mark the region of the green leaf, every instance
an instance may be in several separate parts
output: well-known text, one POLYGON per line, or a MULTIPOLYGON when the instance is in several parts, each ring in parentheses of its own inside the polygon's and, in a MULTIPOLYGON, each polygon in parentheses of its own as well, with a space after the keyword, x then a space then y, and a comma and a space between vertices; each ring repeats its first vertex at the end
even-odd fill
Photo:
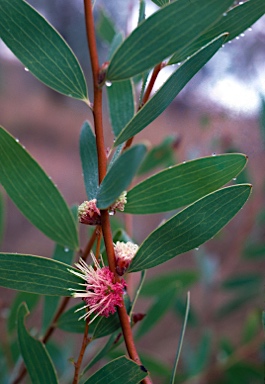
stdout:
POLYGON ((138 171, 138 175, 141 175, 151 171, 156 168, 161 166, 167 167, 172 166, 174 163, 175 165, 174 147, 177 140, 176 136, 172 135, 167 137, 159 144, 153 147, 147 154, 138 171))
POLYGON ((39 299, 39 295, 23 292, 19 292, 13 301, 10 311, 7 323, 7 329, 9 334, 10 334, 14 331, 16 327, 17 315, 18 307, 21 305, 22 301, 26 303, 29 310, 32 311, 35 306, 37 305, 39 299))
POLYGON ((170 384, 174 384, 176 375, 176 372, 179 360, 182 347, 184 339, 185 332, 187 324, 189 312, 190 304, 190 292, 188 292, 187 295, 186 307, 184 321, 182 327, 181 334, 179 339, 177 351, 171 377, 170 382, 170 384))
POLYGON ((153 2, 154 3, 159 6, 161 6, 166 5, 170 3, 170 0, 152 0, 153 2))
POLYGON ((0 253, 0 286, 25 292, 47 295, 64 296, 71 296, 70 288, 79 290, 80 288, 79 284, 81 280, 73 274, 68 271, 68 268, 75 269, 69 265, 50 259, 38 256, 22 254, 0 253))
POLYGON ((192 203, 198 199, 219 188, 225 184, 238 174, 245 166, 247 159, 245 155, 239 154, 226 154, 215 156, 207 157, 186 162, 162 171, 154 175, 137 185, 127 193, 127 203, 124 210, 126 213, 141 214, 146 214, 162 212, 173 210, 192 203))
MULTIPOLYGON (((57 310, 60 299, 60 297, 56 296, 45 296, 44 298, 43 313, 42 334, 44 334, 46 330, 51 323, 57 310)), ((71 264, 74 256, 74 251, 64 247, 63 247, 58 244, 56 244, 53 255, 53 259, 59 261, 63 262, 67 264, 71 264)), ((76 207, 74 207, 73 211, 76 207)))
POLYGON ((0 189, 0 246, 2 241, 4 233, 4 227, 5 211, 5 204, 2 192, 0 189))
POLYGON ((202 35, 185 47, 177 50, 177 51, 172 57, 169 61, 169 64, 172 64, 180 62, 195 52, 214 38, 225 32, 229 32, 226 42, 230 41, 242 33, 260 18, 265 12, 265 4, 263 0, 250 0, 234 7, 228 12, 223 14, 223 15, 217 22, 217 23, 208 30, 202 35))
POLYGON ((106 377, 108 384, 116 384, 121 383, 132 384, 136 384, 140 383, 142 379, 144 379, 147 375, 145 368, 136 364, 136 363, 129 359, 124 356, 116 359, 112 361, 99 370, 87 380, 86 380, 84 384, 106 384, 106 377))
POLYGON ((257 310, 252 312, 248 315, 243 328, 242 337, 242 345, 247 344, 253 340, 254 338, 258 333, 260 329, 260 311, 257 310))
POLYGON ((161 294, 164 290, 168 289, 174 285, 177 289, 178 295, 184 290, 198 281, 199 276, 197 272, 190 270, 180 270, 182 271, 177 271, 165 273, 146 281, 141 291, 141 295, 146 296, 153 296, 161 294))
POLYGON ((233 2, 230 0, 224 0, 221 2, 218 0, 202 0, 194 2, 183 0, 178 0, 164 7, 152 15, 138 26, 121 45, 114 55, 107 70, 106 78, 110 81, 120 80, 132 77, 151 68, 175 52, 177 48, 180 49, 184 47, 194 40, 207 29, 217 21, 233 2))
POLYGON ((212 346, 212 337, 211 333, 207 330, 205 330, 203 335, 201 339, 197 348, 196 355, 196 361, 192 372, 194 375, 199 373, 203 371, 206 367, 209 360, 212 346))
POLYGON ((100 37, 105 41, 110 44, 116 34, 116 31, 115 26, 111 19, 110 18, 102 8, 101 8, 99 12, 99 20, 97 26, 97 32, 100 37))
POLYGON ((121 194, 128 187, 136 173, 146 153, 146 147, 142 144, 138 144, 125 151, 115 162, 109 170, 107 174, 100 185, 99 190, 97 196, 97 206, 101 209, 105 209, 109 207, 121 194))
POLYGON ((265 332, 265 311, 263 311, 262 314, 262 321, 263 329, 265 332))
POLYGON ((217 233, 225 226, 242 207, 248 198, 251 191, 251 185, 243 184, 222 189, 208 195, 189 206, 177 214, 150 234, 140 247, 132 261, 129 271, 132 272, 150 268, 165 262, 179 254, 186 252, 197 247, 213 237, 217 233))
POLYGON ((65 95, 82 100, 87 101, 87 89, 85 79, 81 68, 74 54, 68 45, 58 33, 37 11, 24 1, 20 0, 0 0, 0 37, 4 42, 30 72, 48 86, 65 95))
POLYGON ((145 12, 146 10, 146 5, 145 0, 140 0, 139 3, 139 8, 138 21, 137 25, 138 25, 143 21, 145 20, 146 16, 145 12))
POLYGON ((82 127, 80 137, 80 155, 82 164, 84 181, 87 195, 90 200, 95 198, 97 194, 98 188, 98 161, 97 154, 96 139, 91 127, 89 123, 85 122, 82 127))
MULTIPOLYGON (((189 81, 210 59, 218 50, 224 42, 226 35, 223 35, 212 42, 186 61, 174 72, 154 95, 139 111, 127 125, 126 125, 117 138, 115 142, 115 146, 127 140, 142 130, 158 117, 170 104, 189 81)), ((179 2, 178 0, 175 4, 179 2)))
POLYGON ((134 100, 133 89, 131 80, 125 80, 118 82, 114 83, 110 86, 107 87, 107 91, 110 119, 111 123, 113 132, 116 138, 126 125, 133 117, 134 113, 134 100))
POLYGON ((174 301, 177 291, 177 286, 171 286, 158 296, 155 301, 153 305, 149 308, 147 313, 145 317, 141 322, 137 334, 137 338, 141 337, 152 329, 157 323, 167 312, 172 305, 174 301))
POLYGON ((248 273, 246 274, 236 275, 229 278, 223 281, 221 285, 223 289, 228 290, 246 289, 244 290, 252 289, 259 289, 263 282, 263 276, 260 275, 255 273, 248 273))
POLYGON ((244 250, 243 255, 243 257, 246 259, 256 260, 263 259, 265 258, 265 244, 248 244, 244 250))
POLYGON ((74 249, 78 247, 78 241, 77 228, 72 215, 65 201, 54 184, 40 166, 18 142, 6 131, 0 126, 0 181, 3 186, 10 197, 27 219, 48 237, 60 244, 74 249))
POLYGON ((25 327, 24 322, 25 317, 29 314, 27 307, 23 302, 18 310, 17 318, 18 324, 18 337, 20 350, 25 364, 31 379, 32 383, 37 384, 54 384, 58 383, 54 366, 44 344, 41 341, 37 340, 30 335, 25 327))

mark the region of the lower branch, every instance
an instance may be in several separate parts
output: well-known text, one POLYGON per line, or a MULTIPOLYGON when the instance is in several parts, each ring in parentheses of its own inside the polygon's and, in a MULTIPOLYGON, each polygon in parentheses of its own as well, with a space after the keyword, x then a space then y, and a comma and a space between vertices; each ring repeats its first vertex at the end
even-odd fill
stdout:
POLYGON ((79 378, 79 374, 82 362, 86 348, 90 340, 89 341, 88 333, 89 327, 89 323, 86 321, 85 329, 84 334, 83 340, 79 355, 77 362, 74 364, 75 368, 75 372, 73 382, 73 384, 78 384, 79 378))

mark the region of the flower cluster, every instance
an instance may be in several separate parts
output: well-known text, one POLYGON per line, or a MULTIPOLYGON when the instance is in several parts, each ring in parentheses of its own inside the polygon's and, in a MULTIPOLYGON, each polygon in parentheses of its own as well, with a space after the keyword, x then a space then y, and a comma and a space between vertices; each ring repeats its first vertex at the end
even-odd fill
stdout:
POLYGON ((101 223, 100 211, 97 207, 96 205, 97 201, 98 200, 94 199, 89 201, 84 201, 78 208, 78 214, 79 222, 88 225, 100 225, 101 223))
POLYGON ((127 203, 127 193, 125 190, 118 198, 110 207, 109 209, 110 211, 115 213, 116 210, 123 211, 124 211, 125 204, 127 203))
POLYGON ((92 254, 92 256, 94 263, 94 267, 87 265, 83 259, 79 259, 79 263, 74 264, 81 271, 69 270, 69 271, 81 278, 86 282, 81 285, 85 288, 71 294, 76 298, 82 298, 86 305, 78 309, 78 311, 86 308, 87 312, 78 319, 88 319, 92 314, 95 315, 90 323, 95 320, 96 317, 100 315, 106 317, 116 312, 116 306, 123 306, 123 299, 122 299, 126 283, 122 278, 120 282, 115 282, 115 277, 108 267, 101 268, 98 262, 92 254))
POLYGON ((125 273, 129 266, 139 247, 135 244, 131 242, 123 242, 117 241, 114 245, 115 256, 116 260, 116 270, 117 274, 121 276, 125 273))

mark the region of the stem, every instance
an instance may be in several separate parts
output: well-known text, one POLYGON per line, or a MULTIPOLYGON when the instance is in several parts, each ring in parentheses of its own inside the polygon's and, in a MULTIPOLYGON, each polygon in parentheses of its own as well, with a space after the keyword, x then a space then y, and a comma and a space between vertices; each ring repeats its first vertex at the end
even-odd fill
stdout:
MULTIPOLYGON (((94 28, 94 23, 92 5, 91 0, 84 0, 85 17, 86 25, 87 37, 93 75, 94 99, 94 108, 93 112, 96 140, 98 162, 99 184, 101 183, 106 174, 107 168, 107 159, 104 142, 102 115, 102 90, 99 86, 100 76, 100 67, 99 67, 95 33, 94 28)), ((110 270, 114 273, 116 282, 120 279, 115 272, 116 268, 115 256, 109 217, 109 214, 107 210, 101 210, 102 229, 108 260, 110 270)), ((129 355, 135 362, 141 365, 141 363, 135 347, 129 320, 124 304, 118 311, 125 341, 129 355)), ((144 379, 143 383, 147 384, 150 383, 149 379, 144 379)))
POLYGON ((142 105, 138 108, 140 109, 148 100, 152 91, 154 84, 160 71, 163 67, 164 66, 163 63, 160 63, 155 66, 150 80, 144 95, 142 101, 142 105))
MULTIPOLYGON (((139 105, 138 112, 148 100, 152 91, 153 88, 158 75, 160 71, 164 66, 163 61, 155 66, 150 80, 144 95, 142 101, 141 105, 139 105)), ((134 137, 134 136, 129 139, 126 142, 124 146, 123 151, 130 147, 133 141, 134 137)))
POLYGON ((82 362, 84 356, 85 350, 89 342, 88 333, 89 328, 89 324, 90 323, 86 322, 84 333, 83 340, 81 348, 77 362, 73 365, 75 365, 75 373, 73 381, 73 384, 78 384, 79 378, 79 374, 82 362))
POLYGON ((93 11, 92 6, 92 0, 84 0, 85 17, 87 37, 90 55, 93 78, 94 98, 94 106, 93 111, 97 150, 98 159, 99 181, 99 185, 105 176, 107 168, 107 158, 105 150, 104 141, 103 131, 102 110, 102 90, 99 86, 99 74, 100 70, 99 66, 94 25, 93 11))

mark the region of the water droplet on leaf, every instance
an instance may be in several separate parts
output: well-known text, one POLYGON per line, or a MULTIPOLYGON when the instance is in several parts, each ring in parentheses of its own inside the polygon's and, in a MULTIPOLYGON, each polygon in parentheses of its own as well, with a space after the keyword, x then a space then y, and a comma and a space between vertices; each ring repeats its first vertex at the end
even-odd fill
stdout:
POLYGON ((107 87, 111 87, 112 86, 112 82, 108 81, 106 81, 106 85, 107 87))

